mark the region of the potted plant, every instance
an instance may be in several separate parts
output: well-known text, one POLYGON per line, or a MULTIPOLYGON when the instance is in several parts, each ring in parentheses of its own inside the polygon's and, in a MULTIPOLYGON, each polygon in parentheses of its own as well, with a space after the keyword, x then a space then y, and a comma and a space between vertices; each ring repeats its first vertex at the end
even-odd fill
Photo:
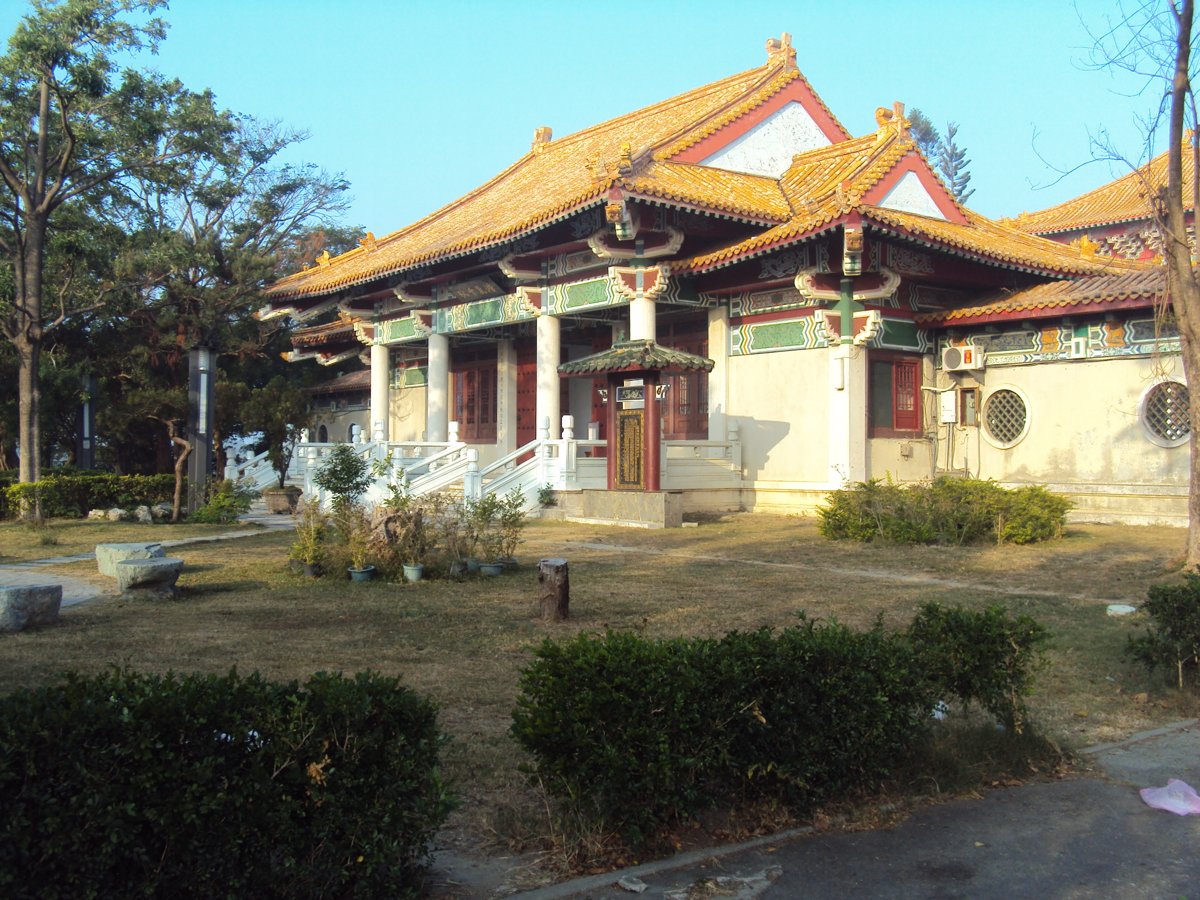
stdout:
POLYGON ((501 560, 503 546, 501 527, 501 517, 503 501, 494 494, 486 494, 471 505, 470 522, 474 541, 479 557, 479 570, 486 575, 499 575, 503 568, 501 560))
POLYGON ((297 445, 306 427, 310 424, 312 417, 307 393, 283 376, 276 376, 263 387, 253 391, 243 407, 243 417, 247 431, 260 431, 267 446, 268 459, 277 476, 277 485, 261 491, 268 512, 276 514, 295 514, 302 491, 300 487, 286 484, 287 473, 297 445))
POLYGON ((396 547, 401 559, 405 581, 414 582, 422 580, 425 565, 434 543, 433 524, 436 518, 427 504, 419 502, 410 502, 401 510, 396 533, 396 547))
POLYGON ((344 541, 349 560, 348 573, 352 581, 368 581, 374 576, 375 566, 367 563, 371 550, 372 531, 370 518, 366 510, 359 504, 349 503, 337 513, 338 528, 344 541))
POLYGON ((501 501, 498 516, 499 548, 498 558, 507 568, 515 568, 517 564, 515 554, 516 548, 522 540, 521 536, 527 520, 524 495, 519 488, 515 488, 501 501))
POLYGON ((327 525, 326 518, 317 503, 303 503, 299 508, 296 520, 296 539, 291 548, 290 558, 302 564, 306 575, 317 578, 321 573, 321 565, 325 556, 324 542, 327 525))
POLYGON ((452 498, 447 503, 441 514, 433 524, 437 543, 442 549, 447 560, 448 572, 451 578, 462 579, 470 570, 469 562, 475 553, 475 540, 470 520, 471 502, 452 498))

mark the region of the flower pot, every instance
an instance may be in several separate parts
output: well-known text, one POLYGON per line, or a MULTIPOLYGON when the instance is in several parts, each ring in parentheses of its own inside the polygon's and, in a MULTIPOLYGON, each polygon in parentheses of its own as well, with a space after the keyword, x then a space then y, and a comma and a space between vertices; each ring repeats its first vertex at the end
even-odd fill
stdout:
POLYGON ((468 570, 467 562, 464 560, 454 560, 449 564, 448 573, 450 578, 456 580, 460 580, 466 577, 468 570))
POLYGON ((478 574, 480 567, 480 563, 478 559, 470 556, 466 561, 466 570, 468 574, 478 574))
POLYGON ((321 576, 322 572, 321 567, 319 563, 303 563, 303 571, 306 576, 312 578, 317 578, 321 576))
POLYGON ((519 566, 516 556, 505 556, 496 561, 505 569, 511 571, 516 570, 519 566))
POLYGON ((302 491, 299 487, 288 486, 283 488, 274 488, 263 490, 262 496, 268 512, 272 514, 290 515, 294 513, 297 507, 302 491))
POLYGON ((373 578, 376 566, 370 565, 361 569, 349 568, 347 570, 350 576, 350 581, 361 582, 366 582, 373 578))
POLYGON ((423 564, 410 565, 408 564, 403 564, 403 576, 406 582, 417 582, 422 580, 424 568, 423 564))
POLYGON ((479 568, 480 572, 485 576, 494 577, 502 574, 504 567, 501 562, 490 562, 488 563, 480 563, 479 568))

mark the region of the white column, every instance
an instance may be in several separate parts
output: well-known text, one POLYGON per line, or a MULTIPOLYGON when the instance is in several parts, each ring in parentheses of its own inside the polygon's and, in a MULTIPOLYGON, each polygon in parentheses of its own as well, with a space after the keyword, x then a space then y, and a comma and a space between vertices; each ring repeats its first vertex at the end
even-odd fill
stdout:
POLYGON ((431 334, 428 339, 428 378, 427 393, 426 440, 439 442, 447 440, 449 417, 449 377, 450 355, 448 334, 431 334))
POLYGON ((560 431, 560 380, 557 368, 561 361, 561 338, 560 321, 554 316, 543 314, 536 319, 536 420, 540 426, 548 420, 550 440, 558 440, 560 431))
POLYGON ((388 346, 384 344, 372 344, 370 354, 371 369, 370 398, 371 435, 374 439, 385 441, 389 440, 390 400, 390 354, 388 346))
POLYGON ((517 359, 514 341, 510 339, 503 339, 497 342, 497 452, 502 456, 517 450, 516 436, 517 374, 517 359))
POLYGON ((630 327, 630 340, 656 340, 656 307, 654 301, 640 296, 630 301, 629 305, 630 327))
POLYGON ((829 432, 829 482, 836 486, 862 481, 866 478, 867 441, 866 432, 867 406, 867 362, 865 349, 847 343, 830 348, 829 432))
POLYGON ((721 441, 727 440, 727 426, 729 419, 728 406, 730 391, 728 362, 729 334, 728 306, 722 305, 708 309, 708 355, 714 362, 714 367, 708 375, 708 440, 721 441))

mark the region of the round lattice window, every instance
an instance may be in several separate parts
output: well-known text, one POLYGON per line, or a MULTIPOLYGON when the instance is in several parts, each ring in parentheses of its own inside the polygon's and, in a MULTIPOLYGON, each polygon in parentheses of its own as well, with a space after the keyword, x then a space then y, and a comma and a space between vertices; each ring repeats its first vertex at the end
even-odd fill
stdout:
POLYGON ((1014 389, 1003 388, 994 391, 988 397, 984 411, 985 434, 998 446, 1007 447, 1014 445, 1024 437, 1028 429, 1029 421, 1027 405, 1024 397, 1014 389))
POLYGON ((1190 435, 1190 400, 1187 386, 1177 381, 1163 381, 1152 386, 1143 396, 1142 407, 1142 422, 1150 440, 1162 446, 1171 447, 1178 446, 1186 442, 1190 435))

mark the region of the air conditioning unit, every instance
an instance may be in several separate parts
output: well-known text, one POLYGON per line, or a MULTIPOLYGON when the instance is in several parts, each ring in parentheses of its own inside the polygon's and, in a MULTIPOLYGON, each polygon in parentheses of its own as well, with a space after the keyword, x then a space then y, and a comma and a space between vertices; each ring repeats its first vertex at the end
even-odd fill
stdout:
POLYGON ((944 348, 941 357, 941 363, 943 371, 954 372, 972 370, 979 370, 985 368, 985 351, 980 347, 972 345, 954 346, 944 348))

